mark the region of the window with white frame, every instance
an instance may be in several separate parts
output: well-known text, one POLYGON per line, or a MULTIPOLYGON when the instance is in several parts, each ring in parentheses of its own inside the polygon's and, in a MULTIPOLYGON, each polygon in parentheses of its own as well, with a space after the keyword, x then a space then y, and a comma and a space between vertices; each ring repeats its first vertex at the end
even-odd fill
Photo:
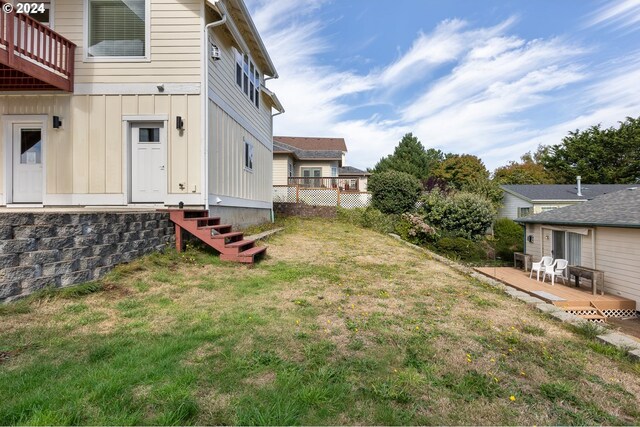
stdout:
POLYGON ((147 42, 149 29, 147 24, 148 20, 147 0, 87 0, 88 10, 87 35, 87 58, 145 58, 148 54, 147 42))
POLYGON ((246 140, 244 140, 244 167, 246 170, 253 171, 253 165, 254 147, 252 143, 246 140))
POLYGON ((236 69, 235 70, 236 84, 244 94, 248 97, 250 101, 256 108, 260 108, 260 84, 261 86, 260 72, 248 55, 235 50, 236 69))
POLYGON ((290 161, 288 161, 288 175, 289 177, 293 177, 294 175, 294 166, 292 162, 290 161))
POLYGON ((529 207, 519 207, 518 210, 517 217, 520 218, 528 216, 531 214, 531 208, 529 207))
POLYGON ((332 166, 331 169, 331 176, 333 177, 337 177, 338 175, 338 168, 332 166))

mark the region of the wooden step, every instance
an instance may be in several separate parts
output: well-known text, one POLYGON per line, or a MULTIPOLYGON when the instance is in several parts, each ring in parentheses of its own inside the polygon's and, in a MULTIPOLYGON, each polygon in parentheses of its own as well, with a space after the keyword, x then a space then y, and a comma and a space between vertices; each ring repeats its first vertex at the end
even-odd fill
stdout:
POLYGON ((240 237, 240 238, 245 234, 242 232, 230 232, 228 233, 224 233, 220 234, 212 235, 212 239, 235 239, 234 241, 240 240, 237 238, 240 237))
POLYGON ((232 225, 228 224, 220 224, 218 225, 214 225, 198 226, 197 228, 200 230, 214 230, 218 232, 219 233, 226 233, 231 232, 232 228, 232 225))
POLYGON ((227 243, 225 246, 229 248, 238 248, 247 246, 255 244, 255 240, 248 240, 244 239, 246 240, 241 240, 233 242, 227 243))
POLYGON ((210 217, 204 216, 202 217, 184 218, 183 221, 188 222, 196 222, 196 226, 199 227, 203 227, 209 225, 219 225, 220 221, 220 217, 210 217))
POLYGON ((262 253, 266 251, 267 247, 261 246, 259 247, 255 246, 245 251, 239 253, 238 256, 241 258, 249 257, 253 258, 254 256, 262 253))
POLYGON ((562 306, 559 308, 561 308, 566 311, 596 311, 597 313, 597 308, 592 306, 562 306))

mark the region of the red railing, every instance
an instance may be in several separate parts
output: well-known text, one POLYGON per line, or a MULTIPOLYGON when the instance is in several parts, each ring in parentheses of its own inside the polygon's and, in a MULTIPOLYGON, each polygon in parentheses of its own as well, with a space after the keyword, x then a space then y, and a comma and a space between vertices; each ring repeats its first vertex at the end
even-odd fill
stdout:
POLYGON ((359 177, 357 176, 350 177, 344 176, 339 177, 288 177, 288 186, 298 186, 308 188, 337 188, 343 191, 349 191, 358 192, 360 191, 359 184, 359 177))
MULTIPOLYGON (((75 50, 76 45, 70 41, 26 14, 18 13, 14 10, 8 13, 0 11, 0 64, 27 75, 33 79, 59 89, 71 92, 73 91, 75 50)), ((30 86, 41 87, 43 84, 35 84, 31 81, 17 78, 9 78, 16 83, 7 88, 3 83, 3 89, 12 90, 28 90, 30 86)), ((0 0, 0 6, 4 6, 8 2, 0 0)))

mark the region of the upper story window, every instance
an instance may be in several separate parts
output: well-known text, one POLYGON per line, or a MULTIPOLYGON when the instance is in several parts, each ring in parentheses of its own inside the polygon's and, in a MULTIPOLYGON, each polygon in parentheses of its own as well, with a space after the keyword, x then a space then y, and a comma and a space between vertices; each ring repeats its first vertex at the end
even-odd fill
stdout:
POLYGON ((88 18, 86 40, 87 58, 144 59, 148 57, 149 22, 147 0, 87 0, 88 6, 88 18))
POLYGON ((47 26, 52 28, 52 13, 51 0, 47 0, 43 1, 36 3, 38 6, 42 5, 34 13, 33 9, 29 14, 29 18, 30 17, 47 26))
POLYGON ((236 66, 235 70, 236 84, 255 106, 256 108, 260 108, 260 87, 261 83, 259 71, 249 56, 236 50, 235 53, 236 66))
POLYGON ((520 207, 519 206, 517 215, 519 219, 520 218, 528 216, 531 214, 531 208, 529 207, 520 207))

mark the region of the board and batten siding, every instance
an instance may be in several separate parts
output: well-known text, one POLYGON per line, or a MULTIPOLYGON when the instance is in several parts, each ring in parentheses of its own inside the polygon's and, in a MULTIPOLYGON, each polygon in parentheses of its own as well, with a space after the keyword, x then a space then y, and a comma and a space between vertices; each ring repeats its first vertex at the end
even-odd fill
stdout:
POLYGON ((262 144, 245 128, 220 107, 210 100, 209 105, 208 168, 209 172, 208 176, 209 194, 217 196, 226 196, 245 200, 272 203, 273 157, 271 149, 262 144), (253 171, 244 170, 244 140, 253 144, 253 171))
POLYGON ((256 139, 258 139, 272 151, 272 112, 270 104, 266 100, 264 94, 260 93, 260 108, 257 108, 236 83, 235 76, 235 68, 236 64, 232 41, 220 27, 214 27, 209 35, 210 40, 220 48, 221 59, 214 61, 210 58, 208 67, 209 89, 213 96, 213 101, 221 108, 236 118, 242 118, 242 124, 252 135, 256 139))
POLYGON ((150 61, 143 60, 135 62, 92 62, 84 60, 84 52, 85 10, 88 0, 54 0, 54 30, 77 45, 75 61, 75 83, 190 83, 199 84, 201 80, 201 39, 203 30, 201 16, 203 5, 202 0, 150 0, 150 61))
MULTIPOLYGON (((168 177, 167 189, 169 193, 201 194, 201 108, 199 95, 1 95, 0 99, 0 115, 47 115, 47 138, 45 142, 46 194, 124 194, 123 172, 123 151, 128 145, 123 139, 123 116, 166 115, 170 120, 167 126, 167 163, 168 177), (185 117, 185 130, 181 133, 173 125, 173 118, 178 115, 185 117), (52 115, 61 116, 63 125, 60 129, 52 129, 52 115), (185 189, 180 189, 180 184, 184 185, 185 189)), ((5 176, 4 142, 0 147, 0 189, 5 176)), ((4 135, 4 130, 0 128, 0 135, 4 135)))
POLYGON ((273 154, 273 185, 288 185, 288 171, 289 165, 291 161, 289 155, 285 154, 273 154))

